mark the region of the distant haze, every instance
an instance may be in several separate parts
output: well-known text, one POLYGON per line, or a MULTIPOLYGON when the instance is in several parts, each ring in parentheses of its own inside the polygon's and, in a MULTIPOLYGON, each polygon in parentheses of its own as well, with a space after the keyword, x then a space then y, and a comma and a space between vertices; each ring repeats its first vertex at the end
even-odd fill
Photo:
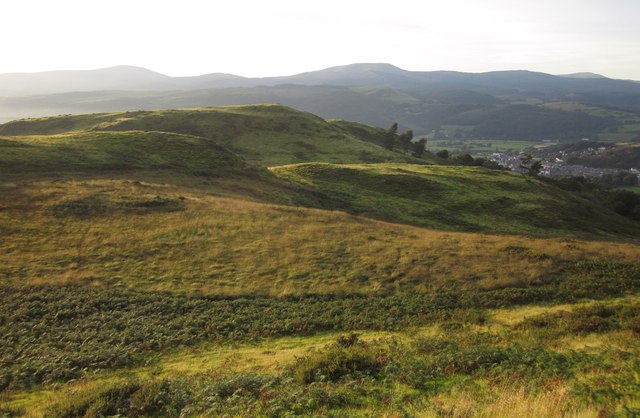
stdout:
POLYGON ((636 0, 539 0, 534 2, 505 0, 394 1, 344 1, 304 2, 291 0, 224 2, 189 0, 176 1, 120 0, 101 2, 74 0, 45 1, 29 0, 7 0, 0 5, 3 18, 0 35, 3 40, 0 73, 102 68, 123 64, 145 67, 173 76, 190 76, 215 72, 261 77, 292 74, 354 62, 390 62, 410 70, 450 70, 472 72, 521 69, 557 74, 594 73, 613 78, 640 80, 640 26, 636 23, 640 12, 640 2, 636 0))

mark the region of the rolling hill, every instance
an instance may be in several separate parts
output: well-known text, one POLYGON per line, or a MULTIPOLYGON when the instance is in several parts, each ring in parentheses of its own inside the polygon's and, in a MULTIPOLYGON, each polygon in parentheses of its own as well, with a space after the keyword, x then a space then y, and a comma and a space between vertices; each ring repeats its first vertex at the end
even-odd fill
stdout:
MULTIPOLYGON (((414 213, 384 214, 388 200, 397 199, 399 213, 415 205, 420 209, 429 208, 440 217, 423 215, 422 224, 452 230, 465 230, 455 218, 467 220, 482 216, 482 210, 446 214, 458 202, 436 203, 443 195, 425 201, 418 190, 404 192, 414 195, 412 202, 390 194, 376 197, 366 189, 353 205, 362 208, 364 198, 369 198, 370 212, 355 216, 333 208, 325 210, 260 202, 243 188, 236 189, 236 195, 221 196, 217 185, 195 187, 184 179, 142 178, 115 172, 110 176, 62 179, 42 177, 1 183, 0 224, 4 239, 0 245, 0 275, 3 286, 74 284, 133 289, 137 291, 163 291, 224 296, 265 296, 346 293, 374 294, 401 289, 405 291, 447 289, 457 285, 467 289, 493 289, 542 283, 582 270, 579 261, 629 263, 637 262, 638 242, 595 241, 575 239, 586 220, 576 217, 573 228, 545 230, 558 237, 536 238, 530 236, 442 231, 403 225, 414 213), (395 223, 374 220, 382 214, 395 223)), ((523 228, 523 232, 545 232, 544 225, 527 227, 522 217, 501 227, 485 222, 483 231, 523 228)), ((431 175, 442 185, 460 180, 445 166, 431 175)), ((608 236, 619 240, 622 234, 614 235, 615 219, 597 227, 609 227, 608 236)), ((525 206, 520 213, 534 217, 536 213, 525 206)), ((486 192, 493 184, 478 179, 486 192)), ((603 214, 593 214, 593 223, 601 222, 603 214)), ((496 215, 494 222, 504 221, 507 216, 496 215)), ((354 180, 354 187, 362 188, 363 181, 354 180)), ((385 173, 393 169, 368 167, 385 173)), ((510 213, 517 215, 519 203, 510 213)), ((585 232, 595 231, 596 225, 585 232)))
POLYGON ((196 136, 214 141, 241 155, 250 162, 269 165, 321 160, 332 162, 379 162, 383 161, 426 162, 403 154, 389 151, 374 143, 367 141, 368 137, 358 138, 356 132, 350 132, 313 115, 282 106, 271 105, 247 106, 177 110, 125 112, 87 115, 72 115, 15 121, 0 126, 0 135, 12 136, 35 135, 51 135, 74 131, 95 132, 156 131, 196 136))
MULTIPOLYGON (((549 109, 517 100, 514 104, 489 96, 462 90, 440 90, 423 93, 405 92, 386 87, 306 86, 299 85, 280 85, 268 87, 232 88, 178 92, 104 92, 68 93, 55 95, 0 99, 0 110, 6 121, 27 116, 34 117, 56 114, 79 114, 91 112, 112 112, 124 109, 133 111, 166 108, 185 108, 236 105, 246 105, 256 103, 277 103, 299 109, 328 118, 351 120, 380 127, 387 127, 395 122, 421 135, 446 126, 455 126, 469 138, 492 138, 497 132, 500 136, 518 140, 541 139, 579 139, 585 136, 592 137, 608 129, 624 125, 624 119, 619 120, 607 114, 597 116, 578 110, 549 109)), ((634 138, 632 132, 627 138, 634 138)))
POLYGON ((572 164, 578 164, 591 167, 610 168, 625 170, 632 168, 636 168, 640 167, 640 145, 636 144, 618 144, 613 147, 608 147, 605 151, 601 151, 589 153, 577 153, 574 155, 569 154, 568 162, 572 164))
POLYGON ((0 126, 0 344, 0 416, 66 417, 131 416, 392 416, 396 414, 445 416, 595 416, 632 410, 640 399, 637 383, 640 304, 639 226, 595 201, 557 187, 554 183, 498 170, 450 165, 431 156, 416 165, 410 157, 378 147, 385 130, 352 122, 324 119, 281 106, 263 106, 122 112, 21 120, 0 126))
POLYGON ((20 120, 0 126, 1 144, 3 151, 0 161, 6 172, 18 177, 101 178, 162 181, 167 183, 198 188, 227 196, 244 197, 252 200, 342 211, 392 222, 446 230, 559 236, 633 237, 640 233, 637 225, 599 204, 545 182, 508 172, 469 167, 424 165, 448 163, 427 153, 426 159, 418 159, 379 147, 385 131, 352 122, 324 120, 314 115, 275 105, 249 106, 177 110, 126 112, 20 120), (410 165, 406 162, 418 162, 423 165, 410 165), (274 166, 270 171, 263 166, 274 166))
POLYGON ((326 195, 325 205, 354 214, 395 222, 405 223, 435 229, 541 235, 590 236, 640 236, 640 225, 615 214, 597 203, 567 192, 549 183, 510 172, 473 167, 447 166, 419 166, 404 164, 336 165, 321 163, 309 163, 289 166, 273 167, 272 171, 281 177, 326 195))
POLYGON ((140 67, 123 65, 95 70, 64 70, 33 73, 14 73, 0 74, 0 96, 8 96, 41 95, 67 92, 121 90, 139 91, 152 90, 174 90, 189 89, 241 84, 242 77, 218 73, 192 77, 171 77, 140 67))

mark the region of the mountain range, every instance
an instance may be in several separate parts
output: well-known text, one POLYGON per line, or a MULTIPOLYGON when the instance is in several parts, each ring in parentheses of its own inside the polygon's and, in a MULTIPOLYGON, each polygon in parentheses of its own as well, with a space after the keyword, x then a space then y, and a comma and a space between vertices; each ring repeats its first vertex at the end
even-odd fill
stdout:
POLYGON ((499 135, 515 139, 577 139, 615 128, 619 123, 605 116, 577 110, 569 111, 545 106, 550 103, 567 102, 609 108, 613 107, 632 113, 640 112, 640 82, 612 79, 589 73, 581 73, 559 76, 527 71, 503 71, 483 73, 466 73, 450 71, 407 71, 389 64, 362 63, 329 68, 290 76, 259 78, 249 78, 220 73, 215 73, 192 77, 171 77, 139 67, 121 66, 96 70, 0 74, 0 122, 21 118, 57 114, 252 104, 259 103, 278 103, 314 113, 324 118, 339 118, 384 127, 397 121, 404 128, 423 134, 449 126, 460 136, 473 138, 499 135), (517 126, 512 126, 514 120, 523 122, 517 126))
POLYGON ((526 71, 501 71, 482 73, 467 73, 451 71, 407 71, 387 63, 358 63, 288 76, 250 78, 224 73, 215 73, 186 77, 172 77, 136 66, 118 66, 94 70, 68 70, 31 73, 12 73, 0 74, 0 97, 9 97, 50 94, 70 92, 114 90, 154 91, 191 90, 236 87, 274 86, 291 84, 314 86, 322 85, 339 86, 385 86, 393 88, 413 90, 420 89, 428 91, 433 89, 446 88, 466 89, 491 94, 510 94, 515 90, 552 96, 565 92, 632 92, 640 92, 640 87, 627 80, 617 80, 591 73, 579 73, 555 76, 549 74, 526 71))

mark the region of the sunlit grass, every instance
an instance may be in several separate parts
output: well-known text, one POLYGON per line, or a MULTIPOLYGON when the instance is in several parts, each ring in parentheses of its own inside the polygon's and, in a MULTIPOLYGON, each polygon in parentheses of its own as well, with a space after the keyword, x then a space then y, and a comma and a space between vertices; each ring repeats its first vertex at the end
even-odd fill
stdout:
POLYGON ((443 232, 380 222, 337 212, 273 205, 213 196, 170 186, 124 181, 95 180, 86 182, 42 182, 5 189, 1 199, 0 224, 5 238, 0 244, 0 273, 6 280, 23 283, 87 283, 119 285, 140 289, 235 295, 240 294, 281 295, 285 294, 343 292, 373 292, 386 289, 424 289, 450 284, 489 289, 519 284, 535 284, 563 271, 568 264, 587 259, 626 264, 636 262, 640 251, 637 244, 555 238, 543 239, 518 236, 443 232))

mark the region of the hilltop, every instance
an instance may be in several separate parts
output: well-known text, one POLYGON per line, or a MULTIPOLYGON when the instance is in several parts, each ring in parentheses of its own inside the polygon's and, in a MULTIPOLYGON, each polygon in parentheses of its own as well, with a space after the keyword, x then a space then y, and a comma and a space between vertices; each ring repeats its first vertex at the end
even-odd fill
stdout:
POLYGON ((70 115, 13 121, 0 126, 0 135, 9 136, 40 135, 52 135, 71 132, 155 131, 195 136, 211 140, 244 157, 247 161, 264 165, 284 164, 311 161, 324 161, 340 163, 397 161, 402 162, 421 162, 409 156, 389 151, 370 141, 368 136, 359 137, 357 132, 345 130, 314 115, 278 105, 250 105, 213 108, 124 112, 84 115, 70 115))

